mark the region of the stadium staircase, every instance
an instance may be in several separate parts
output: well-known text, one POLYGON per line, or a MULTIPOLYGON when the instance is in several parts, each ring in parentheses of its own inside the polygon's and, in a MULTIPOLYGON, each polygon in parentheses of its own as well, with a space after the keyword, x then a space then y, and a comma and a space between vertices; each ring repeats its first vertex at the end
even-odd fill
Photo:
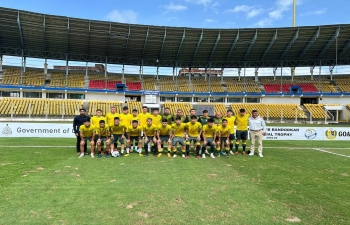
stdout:
POLYGON ((330 84, 332 84, 336 90, 337 92, 341 92, 341 89, 339 88, 334 80, 330 80, 330 84))
POLYGON ((304 112, 307 118, 310 118, 310 112, 307 110, 305 106, 301 105, 300 106, 300 107, 304 112))

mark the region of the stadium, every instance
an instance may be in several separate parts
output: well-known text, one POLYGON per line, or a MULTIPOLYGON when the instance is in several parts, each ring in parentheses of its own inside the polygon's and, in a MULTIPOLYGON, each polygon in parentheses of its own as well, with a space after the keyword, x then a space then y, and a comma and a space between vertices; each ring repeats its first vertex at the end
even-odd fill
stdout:
POLYGON ((58 16, 0 7, 0 102, 1 148, 3 152, 0 188, 4 194, 1 199, 0 224, 91 224, 101 223, 112 224, 284 224, 292 223, 319 224, 349 224, 349 188, 349 150, 350 74, 333 74, 335 67, 350 65, 350 24, 271 28, 218 29, 162 26, 120 23, 58 16), (225 116, 229 109, 237 116, 243 107, 248 113, 256 109, 267 124, 267 133, 264 139, 264 158, 241 155, 203 159, 190 158, 142 157, 132 153, 127 157, 92 159, 88 156, 78 160, 75 154, 75 138, 71 123, 83 107, 92 118, 100 108, 105 116, 114 106, 117 114, 122 114, 124 106, 142 112, 145 105, 151 114, 155 108, 162 114, 167 107, 174 116, 180 108, 187 117, 194 108, 198 117, 207 109, 212 118, 218 113, 225 116), (7 57, 20 58, 21 66, 3 63, 7 57), (35 59, 45 63, 41 66, 27 66, 27 59, 35 59), (129 66, 137 67, 139 72, 125 72, 129 66), (296 75, 297 68, 304 68, 305 73, 296 75), (58 64, 48 66, 49 60, 57 60, 58 64), (110 71, 116 64, 121 71, 110 71), (166 68, 167 74, 160 73, 161 68, 166 68), (229 73, 233 68, 236 74, 229 73))

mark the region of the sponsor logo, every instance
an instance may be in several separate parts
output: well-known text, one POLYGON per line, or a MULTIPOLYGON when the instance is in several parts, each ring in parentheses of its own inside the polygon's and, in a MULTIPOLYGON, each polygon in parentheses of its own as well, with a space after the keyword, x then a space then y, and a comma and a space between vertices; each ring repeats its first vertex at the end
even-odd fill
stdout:
POLYGON ((8 125, 7 123, 4 129, 3 127, 2 134, 8 136, 12 134, 12 130, 11 129, 8 125))
POLYGON ((316 130, 311 128, 310 128, 306 130, 304 135, 306 139, 310 139, 311 140, 316 138, 317 134, 316 130))
POLYGON ((337 136, 337 131, 332 129, 331 127, 330 129, 329 129, 325 131, 325 135, 327 139, 332 140, 336 138, 337 136))

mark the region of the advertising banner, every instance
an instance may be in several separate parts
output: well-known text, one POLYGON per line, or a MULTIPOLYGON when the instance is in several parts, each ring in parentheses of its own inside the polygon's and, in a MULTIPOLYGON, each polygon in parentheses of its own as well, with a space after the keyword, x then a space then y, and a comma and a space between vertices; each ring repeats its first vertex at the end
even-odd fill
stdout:
POLYGON ((264 136, 264 140, 324 140, 324 128, 322 127, 293 127, 267 126, 266 131, 266 136, 264 136))

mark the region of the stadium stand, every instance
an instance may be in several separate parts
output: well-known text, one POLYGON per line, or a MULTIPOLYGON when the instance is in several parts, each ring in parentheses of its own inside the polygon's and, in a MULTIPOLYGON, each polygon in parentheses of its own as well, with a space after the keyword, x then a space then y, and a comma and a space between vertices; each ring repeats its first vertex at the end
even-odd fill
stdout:
POLYGON ((160 87, 160 91, 167 92, 174 92, 175 90, 175 79, 174 81, 172 77, 160 77, 159 83, 160 87))
POLYGON ((151 77, 153 76, 149 77, 144 77, 143 82, 143 90, 157 90, 157 81, 155 76, 151 77))
MULTIPOLYGON (((67 87, 72 88, 83 88, 84 86, 84 75, 81 73, 70 73, 68 76, 67 80, 68 84, 67 87)), ((52 72, 50 75, 50 87, 66 87, 66 74, 61 72, 52 72)))
POLYGON ((324 119, 326 115, 327 119, 331 118, 330 117, 327 113, 324 108, 324 104, 304 104, 304 107, 309 111, 312 116, 313 119, 324 119))
POLYGON ((110 109, 112 106, 116 106, 117 113, 122 113, 122 106, 120 102, 114 101, 108 101, 92 100, 87 102, 89 103, 88 115, 94 115, 96 114, 96 110, 98 109, 102 110, 103 114, 104 115, 111 111, 110 110, 110 109))
MULTIPOLYGON (((214 108, 215 112, 219 112, 224 116, 226 115, 227 111, 227 110, 224 104, 222 103, 201 103, 196 105, 200 105, 204 106, 207 105, 214 106, 214 108)), ((198 112, 201 113, 203 112, 198 112)))
POLYGON ((231 104, 231 107, 234 113, 234 114, 238 114, 240 109, 242 108, 246 109, 246 112, 249 113, 253 110, 255 109, 259 111, 259 115, 260 115, 266 118, 267 116, 270 118, 281 118, 281 116, 284 118, 291 118, 289 119, 295 118, 297 113, 297 118, 307 118, 304 111, 303 110, 299 105, 295 104, 272 104, 254 103, 248 104, 250 103, 245 103, 241 104, 231 104))
POLYGON ((349 77, 335 77, 334 80, 339 89, 343 92, 350 92, 350 81, 349 77))
POLYGON ((122 82, 122 77, 121 75, 109 74, 107 76, 107 80, 104 74, 90 74, 89 77, 89 84, 88 88, 91 89, 102 89, 115 90, 116 88, 116 84, 121 84, 122 82))
POLYGON ((126 103, 128 104, 127 105, 129 109, 130 114, 131 113, 133 109, 137 109, 139 114, 140 113, 142 112, 142 103, 140 102, 136 102, 130 101, 126 103))
POLYGON ((0 101, 0 105, 2 106, 0 110, 0 115, 7 116, 12 114, 16 116, 27 116, 30 114, 33 116, 46 116, 44 115, 53 116, 62 116, 62 114, 65 116, 73 116, 78 114, 79 110, 83 105, 83 100, 71 100, 49 99, 25 98, 2 98, 0 101))
POLYGON ((244 81, 240 80, 239 80, 236 78, 225 78, 224 80, 226 84, 227 91, 233 93, 241 93, 245 91, 246 92, 252 92, 261 93, 261 90, 258 85, 254 80, 249 80, 251 79, 246 80, 246 84, 244 84, 244 81))
POLYGON ((168 107, 170 110, 171 114, 176 115, 177 110, 180 109, 183 111, 184 115, 188 115, 190 110, 192 107, 190 103, 177 103, 169 102, 165 102, 164 105, 164 107, 168 107))
POLYGON ((139 82, 140 78, 140 77, 136 75, 129 75, 125 76, 125 83, 128 90, 139 91, 142 89, 142 85, 140 81, 139 82))
POLYGON ((177 81, 178 85, 178 89, 176 89, 180 92, 192 92, 189 86, 189 82, 187 77, 178 77, 177 81))
MULTIPOLYGON (((45 85, 45 76, 42 71, 36 70, 28 70, 25 72, 23 72, 22 84, 25 86, 41 86, 45 85)), ((3 76, 2 84, 7 85, 20 85, 21 81, 21 70, 19 69, 6 69, 3 76)))

